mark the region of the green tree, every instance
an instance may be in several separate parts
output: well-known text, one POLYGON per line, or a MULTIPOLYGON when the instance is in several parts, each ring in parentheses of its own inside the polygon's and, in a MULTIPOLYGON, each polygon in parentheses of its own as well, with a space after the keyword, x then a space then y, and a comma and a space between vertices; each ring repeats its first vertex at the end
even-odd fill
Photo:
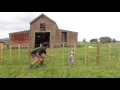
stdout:
POLYGON ((111 43, 112 39, 109 37, 100 37, 99 39, 100 43, 111 43))
POLYGON ((93 43, 97 43, 98 41, 98 39, 91 39, 90 42, 93 43))
POLYGON ((116 42, 115 38, 113 38, 112 42, 114 42, 112 43, 116 42))

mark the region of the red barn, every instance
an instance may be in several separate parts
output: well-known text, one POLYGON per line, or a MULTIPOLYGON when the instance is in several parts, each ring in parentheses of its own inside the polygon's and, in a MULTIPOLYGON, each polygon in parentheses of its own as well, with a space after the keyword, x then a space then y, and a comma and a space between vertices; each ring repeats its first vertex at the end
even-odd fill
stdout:
POLYGON ((42 14, 40 15, 30 22, 30 30, 26 30, 18 32, 10 33, 9 34, 9 45, 10 43, 12 47, 18 47, 18 43, 19 45, 20 43, 21 47, 28 47, 26 46, 30 43, 29 42, 31 43, 31 47, 35 47, 35 48, 40 46, 40 44, 42 44, 44 42, 48 42, 50 47, 51 47, 51 43, 53 43, 53 46, 56 47, 60 47, 64 42, 65 46, 70 46, 74 44, 78 45, 77 44, 78 40, 77 41, 78 36, 78 32, 71 31, 60 29, 58 27, 55 21, 54 21, 45 15, 43 14, 42 14))

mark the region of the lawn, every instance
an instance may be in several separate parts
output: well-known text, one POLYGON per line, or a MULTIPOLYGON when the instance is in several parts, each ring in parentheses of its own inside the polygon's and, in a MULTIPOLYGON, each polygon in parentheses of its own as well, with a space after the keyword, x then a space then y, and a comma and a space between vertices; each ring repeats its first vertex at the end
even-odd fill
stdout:
MULTIPOLYGON (((120 45, 118 44, 112 44, 110 50, 109 48, 109 44, 100 44, 100 54, 99 63, 96 63, 96 44, 88 44, 88 46, 92 46, 94 48, 87 48, 86 62, 85 61, 85 45, 83 44, 81 44, 76 47, 75 53, 76 53, 75 57, 75 61, 74 65, 71 65, 71 63, 67 64, 68 59, 68 55, 72 47, 65 47, 63 51, 63 48, 54 48, 53 49, 49 48, 47 49, 47 53, 50 53, 55 55, 56 56, 52 57, 45 56, 45 62, 44 60, 45 66, 43 67, 41 67, 38 62, 35 66, 34 66, 32 70, 29 70, 28 55, 28 50, 24 48, 23 50, 21 47, 20 52, 20 60, 19 62, 18 56, 19 56, 17 47, 16 49, 12 49, 11 53, 12 57, 10 62, 10 50, 6 48, 3 51, 3 57, 2 61, 0 58, 0 78, 120 78, 120 45), (64 53, 62 52, 64 51, 64 53)), ((32 57, 31 59, 31 63, 33 61, 32 57)))

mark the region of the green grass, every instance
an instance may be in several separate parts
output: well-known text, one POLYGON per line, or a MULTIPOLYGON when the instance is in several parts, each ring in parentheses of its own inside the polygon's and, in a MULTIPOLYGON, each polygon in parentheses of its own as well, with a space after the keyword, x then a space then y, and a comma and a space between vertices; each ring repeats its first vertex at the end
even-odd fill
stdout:
MULTIPOLYGON (((112 45, 111 52, 111 58, 109 63, 109 48, 107 44, 100 45, 100 57, 99 62, 97 65, 96 60, 96 45, 94 44, 89 44, 88 46, 90 45, 94 47, 95 47, 95 48, 88 48, 87 62, 85 64, 85 49, 84 44, 80 45, 78 46, 80 47, 76 47, 76 53, 75 60, 75 64, 73 65, 72 66, 70 62, 67 66, 66 64, 68 60, 68 55, 71 49, 71 47, 65 47, 64 50, 64 63, 63 60, 63 51, 62 47, 60 48, 54 48, 53 51, 54 57, 51 57, 45 56, 45 60, 44 63, 47 64, 43 67, 40 67, 39 63, 38 62, 35 66, 34 65, 32 70, 29 70, 28 57, 28 50, 26 49, 21 49, 20 52, 20 63, 18 60, 18 49, 12 49, 12 60, 10 63, 10 58, 9 49, 5 48, 3 51, 3 57, 2 62, 0 58, 0 78, 120 78, 120 49, 119 45, 116 44, 112 45)), ((48 48, 47 51, 47 53, 52 53, 52 49, 48 48)), ((33 60, 31 57, 31 62, 33 62, 33 60)))

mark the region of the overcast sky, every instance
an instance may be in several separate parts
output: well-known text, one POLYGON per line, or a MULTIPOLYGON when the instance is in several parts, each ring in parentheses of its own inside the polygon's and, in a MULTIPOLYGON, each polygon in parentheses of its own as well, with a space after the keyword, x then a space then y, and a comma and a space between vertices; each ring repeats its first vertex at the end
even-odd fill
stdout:
POLYGON ((28 30, 30 29, 30 25, 29 23, 38 16, 43 13, 44 14, 56 22, 59 28, 60 29, 64 29, 66 30, 78 32, 78 41, 82 41, 85 38, 88 42, 91 39, 95 38, 99 39, 99 38, 104 36, 108 36, 113 39, 114 38, 120 41, 120 12, 0 12, 0 38, 7 38, 9 37, 9 33, 14 32, 28 30))

